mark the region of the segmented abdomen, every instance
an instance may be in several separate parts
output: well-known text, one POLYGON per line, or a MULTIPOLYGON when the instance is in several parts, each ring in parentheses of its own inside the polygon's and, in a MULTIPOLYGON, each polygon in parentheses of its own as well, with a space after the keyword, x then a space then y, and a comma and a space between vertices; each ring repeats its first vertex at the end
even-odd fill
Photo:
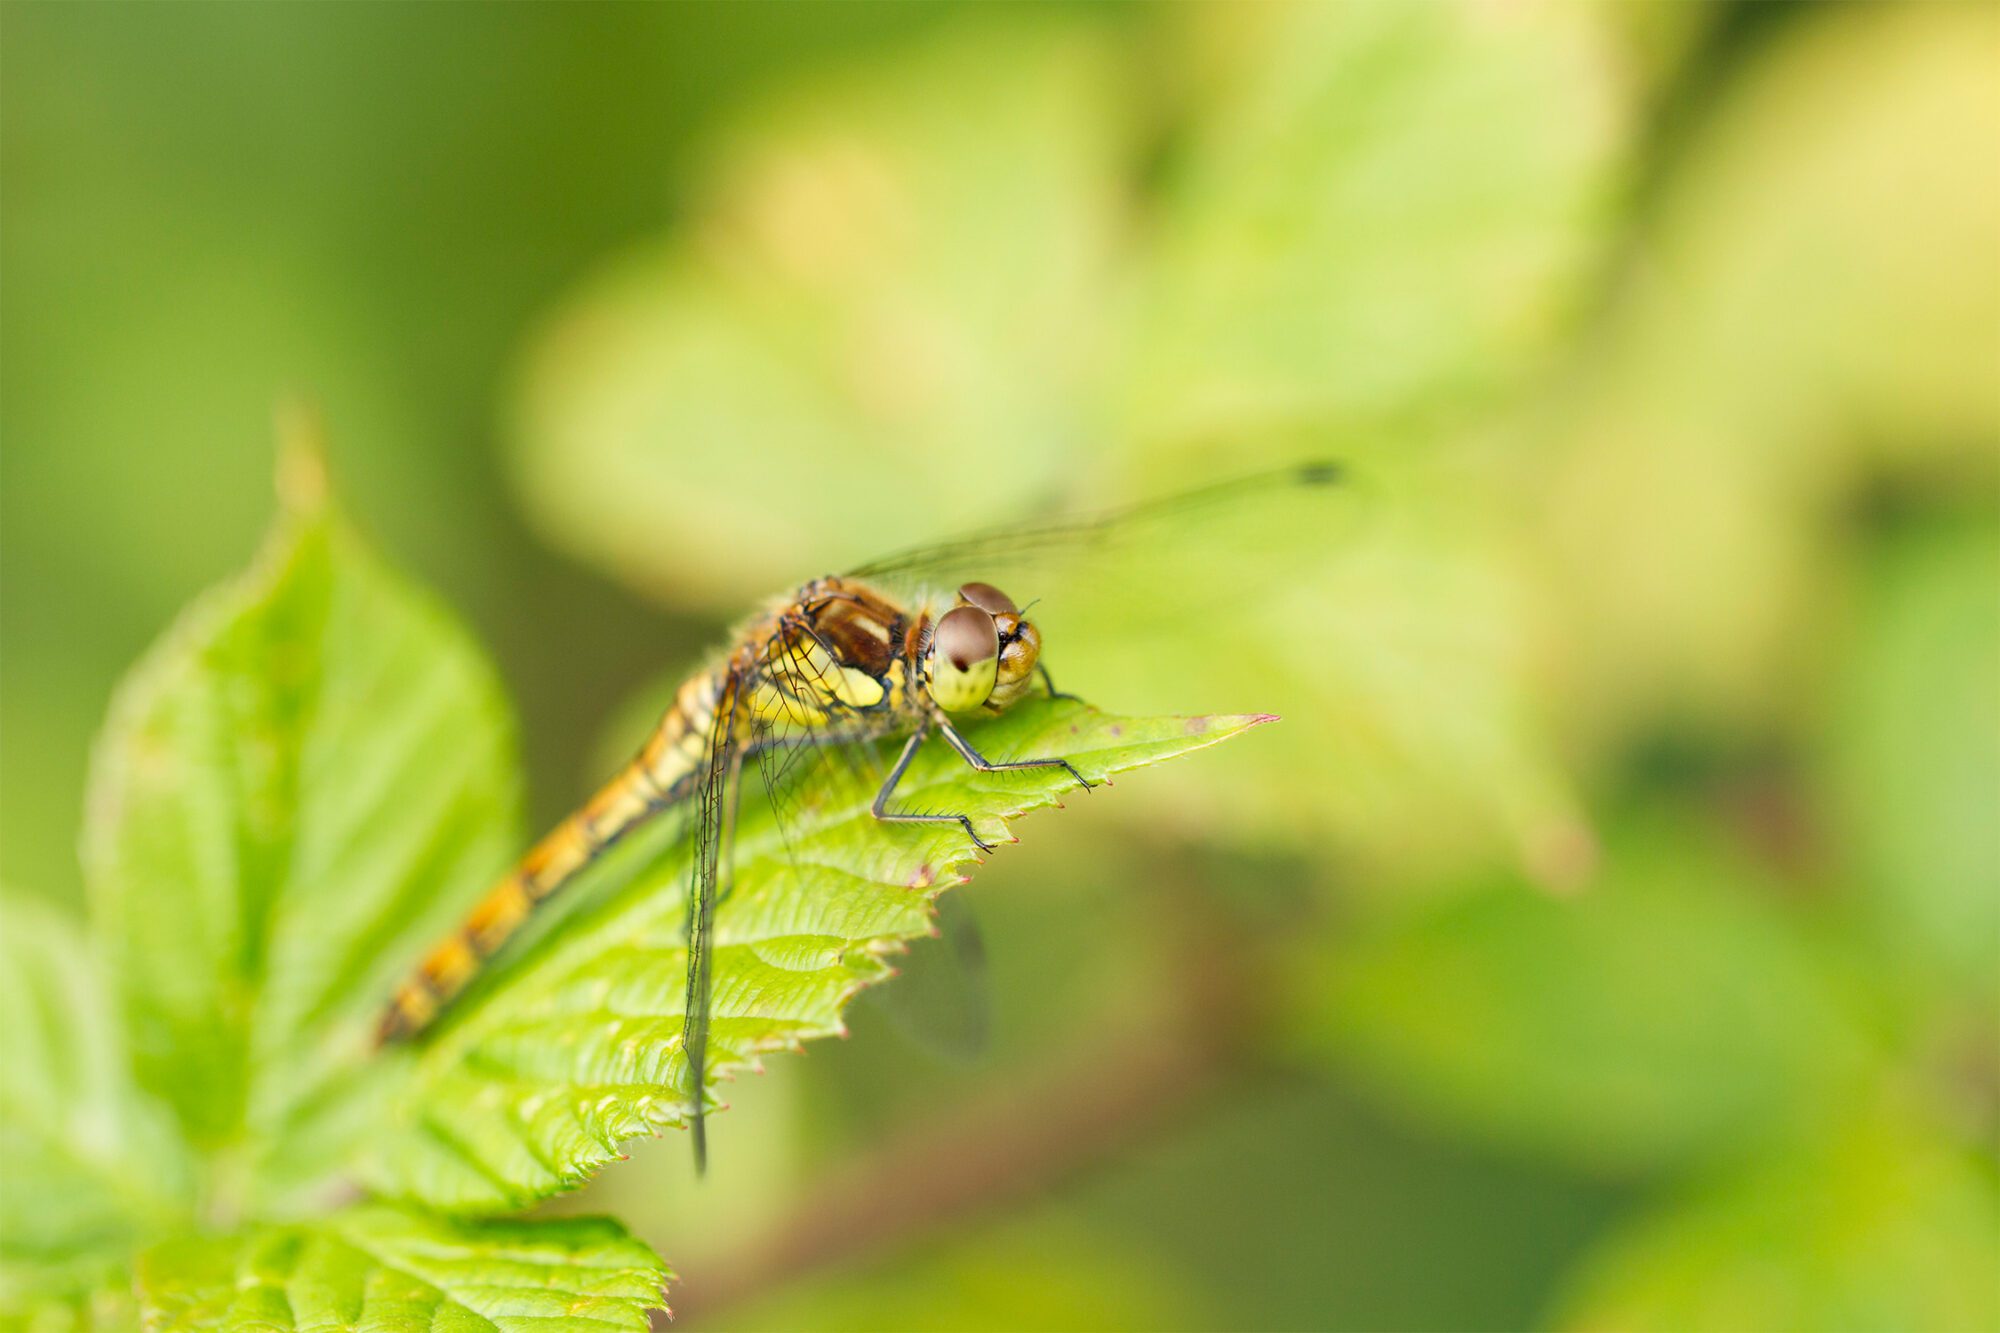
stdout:
POLYGON ((413 1035, 428 1026, 525 922, 535 906, 558 891, 621 837, 664 809, 686 798, 708 753, 722 671, 701 674, 685 682, 638 756, 576 811, 542 839, 485 896, 457 929, 438 943, 396 993, 379 1026, 377 1039, 385 1042, 413 1035))

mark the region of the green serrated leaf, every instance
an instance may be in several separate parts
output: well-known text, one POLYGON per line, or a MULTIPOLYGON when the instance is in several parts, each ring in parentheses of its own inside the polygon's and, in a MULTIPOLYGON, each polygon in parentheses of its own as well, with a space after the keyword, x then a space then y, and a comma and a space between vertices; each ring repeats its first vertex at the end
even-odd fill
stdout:
MULTIPOLYGON (((622 1140, 683 1124, 688 1110, 681 1040, 687 868, 685 846, 678 843, 646 865, 615 857, 574 894, 613 890, 605 903, 550 939, 412 1060, 415 1074, 367 1168, 368 1181, 382 1192, 465 1212, 517 1206, 573 1186, 617 1155, 622 1140)), ((814 774, 781 831, 768 810, 747 806, 737 836, 735 884, 717 914, 710 1083, 773 1052, 842 1031, 841 1008, 856 991, 886 976, 884 956, 932 927, 932 899, 976 864, 975 849, 958 826, 884 826, 869 815, 874 785, 834 765, 814 774)), ((993 758, 1062 755, 1092 781, 1214 744, 1269 719, 1261 717, 1118 719, 1073 702, 1037 699, 975 730, 975 743, 993 758)), ((977 774, 940 744, 925 749, 897 791, 906 808, 968 812, 988 842, 1008 836, 1008 820, 1051 803, 1074 784, 1058 771, 977 774)))
POLYGON ((139 1079, 174 1107, 192 1139, 213 1156, 211 1213, 224 1218, 256 1190, 259 1160, 297 1171, 313 1136, 298 1125, 326 1112, 369 1056, 372 1009, 413 941, 440 930, 517 850, 517 779, 506 707, 489 667, 441 610, 374 561, 330 513, 317 509, 286 516, 251 573, 211 594, 189 611, 121 688, 94 760, 84 851, 97 927, 121 987, 139 1079))
POLYGON ((314 1224, 257 1228, 222 1238, 187 1238, 160 1245, 141 1257, 137 1288, 149 1330, 252 1329, 275 1333, 338 1328, 420 1333, 449 1330, 647 1330, 649 1310, 664 1308, 663 1289, 671 1275, 647 1247, 609 1219, 460 1223, 395 1209, 372 1207, 343 1213, 314 1224))
POLYGON ((92 1285, 91 1257, 112 1252, 183 1215, 191 1203, 191 1163, 167 1112, 134 1086, 108 987, 89 945, 76 925, 39 902, 0 894, 0 1128, 0 1309, 16 1308, 35 1291, 67 1291, 92 1285))

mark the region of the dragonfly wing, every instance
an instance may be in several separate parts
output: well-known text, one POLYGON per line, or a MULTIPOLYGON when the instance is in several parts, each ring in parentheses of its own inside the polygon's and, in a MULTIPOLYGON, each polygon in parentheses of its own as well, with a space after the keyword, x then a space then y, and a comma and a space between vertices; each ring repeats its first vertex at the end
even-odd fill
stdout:
MULTIPOLYGON (((1316 464, 1257 474, 1152 501, 1051 522, 1031 520, 916 549, 861 567, 853 577, 912 604, 943 605, 969 580, 995 585, 1020 605, 1041 635, 1043 662, 1055 688, 1091 700, 1114 690, 1123 707, 1173 712, 1198 699, 1229 700, 1232 692, 1195 687, 1197 681, 1232 690, 1253 683, 1256 673, 1238 668, 1250 655, 1282 652, 1296 615, 1323 616, 1328 556, 1345 542, 1368 509, 1360 486, 1333 464, 1316 464)), ((1292 701, 1263 690, 1233 696, 1238 704, 1272 708, 1292 701)))
POLYGON ((763 789, 796 878, 799 861, 796 835, 805 814, 804 803, 844 787, 871 795, 886 774, 874 743, 899 728, 896 717, 885 712, 875 714, 843 703, 832 680, 807 649, 815 646, 805 630, 781 627, 757 667, 756 688, 764 706, 758 710, 753 746, 763 789))
POLYGON ((963 888, 943 894, 937 901, 938 939, 917 939, 897 964, 898 976, 889 983, 862 993, 861 1001, 884 1016, 899 1034, 927 1053, 957 1064, 973 1064, 985 1055, 991 1043, 992 1009, 984 938, 963 888))
POLYGON ((1132 543, 1155 547, 1189 523, 1242 508, 1325 491, 1347 480, 1345 470, 1335 462, 1317 461, 1240 477, 1161 498, 1107 510, 1045 521, 1016 522, 910 549, 850 570, 850 576, 893 586, 919 584, 940 589, 1005 568, 1065 565, 1100 553, 1111 547, 1132 543))
POLYGON ((725 679, 715 710, 707 755, 693 795, 692 822, 694 837, 691 849, 687 920, 687 969, 683 1027, 683 1050, 688 1072, 691 1126, 697 1172, 706 1170, 705 1132, 707 1052, 710 1025, 711 975, 715 915, 738 792, 742 749, 738 739, 744 681, 734 673, 725 679))

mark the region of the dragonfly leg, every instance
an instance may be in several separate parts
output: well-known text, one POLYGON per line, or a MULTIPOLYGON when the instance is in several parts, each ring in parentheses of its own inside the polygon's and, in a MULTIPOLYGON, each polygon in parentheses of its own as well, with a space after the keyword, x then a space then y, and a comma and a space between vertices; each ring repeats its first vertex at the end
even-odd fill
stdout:
POLYGON ((990 761, 982 755, 948 722, 941 719, 936 723, 941 733, 956 752, 975 770, 983 772, 995 772, 1038 768, 1061 767, 1086 791, 1093 789, 1097 784, 1088 780, 1066 759, 1054 757, 998 762, 990 761))
MULTIPOLYGON (((912 734, 877 794, 871 808, 874 818, 884 822, 937 823, 959 823, 980 851, 991 852, 995 847, 980 838, 969 816, 962 814, 924 814, 892 812, 887 807, 889 799, 928 734, 929 726, 926 722, 912 734)), ((953 735, 947 727, 946 735, 953 735)))

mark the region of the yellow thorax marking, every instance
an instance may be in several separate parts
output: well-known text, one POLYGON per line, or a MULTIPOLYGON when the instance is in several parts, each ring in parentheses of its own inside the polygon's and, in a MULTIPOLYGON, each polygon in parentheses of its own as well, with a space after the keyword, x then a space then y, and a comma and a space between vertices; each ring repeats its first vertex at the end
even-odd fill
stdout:
POLYGON ((759 718, 810 726, 824 724, 834 704, 861 710, 881 703, 885 693, 881 682, 864 671, 838 663, 817 640, 808 639, 792 645, 774 659, 771 670, 763 675, 751 697, 750 706, 759 718))

